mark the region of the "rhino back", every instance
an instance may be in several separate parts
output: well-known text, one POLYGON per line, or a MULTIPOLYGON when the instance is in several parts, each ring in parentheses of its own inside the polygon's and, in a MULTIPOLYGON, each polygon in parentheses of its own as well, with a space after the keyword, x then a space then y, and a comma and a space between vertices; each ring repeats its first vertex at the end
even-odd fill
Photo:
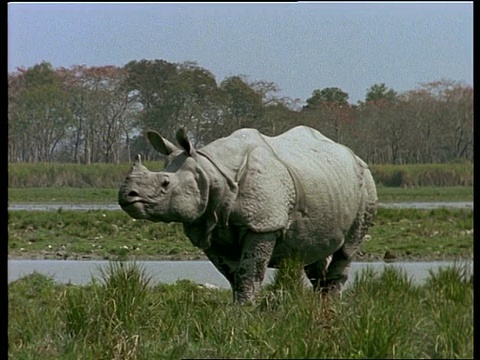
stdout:
POLYGON ((298 179, 300 189, 297 189, 297 202, 302 201, 304 209, 293 214, 293 220, 283 245, 278 248, 276 255, 281 256, 282 252, 296 248, 307 257, 311 254, 325 253, 325 257, 334 252, 342 243, 354 221, 364 207, 369 195, 367 190, 371 188, 371 176, 364 177, 366 171, 370 175, 367 165, 348 148, 329 139, 313 129, 302 127, 297 127, 284 134, 267 140, 274 152, 298 179))
POLYGON ((362 187, 364 171, 368 169, 365 163, 354 154, 349 148, 334 142, 317 131, 303 126, 299 126, 279 136, 266 139, 280 160, 293 171, 299 179, 300 183, 303 188, 307 209, 338 212, 343 211, 356 213, 361 196, 360 188, 362 187))
MULTIPOLYGON (((259 147, 264 149, 263 154, 276 158, 288 169, 295 187, 297 213, 291 214, 292 220, 289 231, 291 237, 301 241, 305 240, 307 246, 310 241, 330 251, 330 247, 339 247, 339 241, 347 233, 364 201, 364 171, 368 171, 366 164, 353 154, 350 149, 333 141, 315 130, 304 126, 298 126, 276 137, 265 136, 253 129, 242 129, 225 138, 219 139, 200 149, 211 157, 223 171, 235 181, 238 181, 250 153, 259 147), (323 243, 319 244, 320 237, 323 243)), ((269 195, 277 198, 284 188, 277 188, 269 195)), ((271 160, 265 158, 265 165, 271 160)))
POLYGON ((200 151, 207 154, 224 173, 228 175, 231 179, 236 180, 240 169, 244 164, 249 152, 265 143, 265 140, 259 131, 255 129, 241 129, 234 132, 229 137, 220 138, 203 147, 200 151))

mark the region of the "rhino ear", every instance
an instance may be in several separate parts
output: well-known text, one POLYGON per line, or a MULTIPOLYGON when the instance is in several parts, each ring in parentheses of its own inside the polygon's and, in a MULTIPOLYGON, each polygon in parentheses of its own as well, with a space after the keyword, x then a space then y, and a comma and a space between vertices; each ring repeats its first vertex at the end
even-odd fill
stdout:
POLYGON ((151 130, 150 129, 147 133, 147 137, 151 145, 159 152, 164 155, 169 155, 173 152, 178 149, 174 144, 163 138, 160 134, 155 131, 151 130))
POLYGON ((196 153, 195 149, 188 138, 184 129, 179 129, 177 132, 176 137, 177 141, 182 148, 186 151, 189 156, 194 156, 196 153))

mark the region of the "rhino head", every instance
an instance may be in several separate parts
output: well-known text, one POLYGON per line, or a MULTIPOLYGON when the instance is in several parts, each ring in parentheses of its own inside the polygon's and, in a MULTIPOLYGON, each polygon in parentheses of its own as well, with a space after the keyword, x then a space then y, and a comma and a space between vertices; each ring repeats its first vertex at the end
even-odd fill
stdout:
POLYGON ((170 142, 154 131, 147 131, 147 137, 152 146, 158 151, 167 157, 164 170, 157 172, 149 171, 141 162, 139 154, 118 193, 118 202, 122 209, 133 218, 153 221, 191 223, 200 218, 205 211, 208 204, 209 182, 206 174, 198 164, 196 151, 187 137, 184 130, 180 129, 176 136, 180 148, 170 142))

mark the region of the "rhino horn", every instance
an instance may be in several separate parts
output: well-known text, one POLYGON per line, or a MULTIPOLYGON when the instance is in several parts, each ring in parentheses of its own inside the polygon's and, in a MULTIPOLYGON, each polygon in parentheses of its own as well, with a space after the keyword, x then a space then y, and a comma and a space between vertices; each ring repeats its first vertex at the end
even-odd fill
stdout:
POLYGON ((140 172, 146 170, 147 170, 145 166, 142 165, 141 160, 141 155, 139 154, 136 155, 135 160, 132 168, 132 172, 140 172))
POLYGON ((138 153, 135 159, 135 165, 141 165, 141 155, 139 154, 138 153))

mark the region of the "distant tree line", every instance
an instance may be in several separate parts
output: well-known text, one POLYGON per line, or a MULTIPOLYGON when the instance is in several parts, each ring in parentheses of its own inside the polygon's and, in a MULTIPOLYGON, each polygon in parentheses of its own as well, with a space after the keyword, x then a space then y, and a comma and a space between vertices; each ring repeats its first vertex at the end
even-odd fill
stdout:
POLYGON ((299 99, 280 97, 277 84, 263 80, 251 81, 241 75, 228 77, 218 83, 212 73, 191 62, 177 64, 159 60, 132 61, 121 67, 112 66, 88 67, 81 65, 54 69, 50 63, 43 62, 27 69, 19 68, 8 75, 8 162, 72 162, 84 164, 99 162, 116 163, 130 161, 135 154, 142 153, 148 160, 159 157, 145 141, 144 131, 153 128, 172 140, 177 128, 184 127, 196 146, 202 146, 239 128, 253 127, 270 136, 277 135, 294 126, 307 125, 317 129, 330 138, 348 146, 370 164, 435 163, 473 161, 473 87, 451 80, 441 80, 421 85, 417 88, 400 94, 382 84, 375 84, 366 90, 365 100, 352 105, 348 102, 349 94, 334 86, 315 90, 302 107, 299 99))

